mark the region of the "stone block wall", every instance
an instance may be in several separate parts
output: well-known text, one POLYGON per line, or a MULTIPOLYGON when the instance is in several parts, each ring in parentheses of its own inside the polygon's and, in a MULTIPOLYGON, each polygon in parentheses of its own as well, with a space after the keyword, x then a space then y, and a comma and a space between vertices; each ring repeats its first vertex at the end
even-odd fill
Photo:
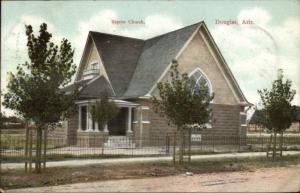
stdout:
POLYGON ((108 139, 108 133, 104 133, 100 131, 101 132, 78 132, 77 135, 77 141, 76 145, 80 147, 103 147, 104 145, 104 143, 106 143, 108 139))
MULTIPOLYGON (((203 136, 202 138, 204 143, 215 143, 218 144, 218 141, 223 144, 235 144, 239 142, 239 137, 246 137, 246 126, 241 126, 240 115, 244 108, 238 105, 212 104, 212 128, 207 129, 199 132, 203 136), (221 139, 213 141, 213 139, 217 139, 221 139)), ((165 143, 165 139, 168 134, 170 137, 171 141, 173 136, 177 129, 174 125, 168 125, 166 118, 161 116, 154 111, 152 104, 150 100, 139 100, 134 102, 142 105, 142 107, 149 107, 149 110, 142 110, 143 114, 147 111, 147 120, 143 119, 144 123, 142 125, 142 137, 138 120, 139 114, 139 110, 134 110, 135 116, 135 120, 133 120, 137 123, 133 125, 134 137, 137 141, 142 139, 146 142, 159 145, 164 145, 159 143, 165 143)))
POLYGON ((79 120, 78 113, 74 113, 76 114, 72 117, 68 119, 67 133, 68 145, 75 145, 77 142, 77 138, 78 122, 79 120))

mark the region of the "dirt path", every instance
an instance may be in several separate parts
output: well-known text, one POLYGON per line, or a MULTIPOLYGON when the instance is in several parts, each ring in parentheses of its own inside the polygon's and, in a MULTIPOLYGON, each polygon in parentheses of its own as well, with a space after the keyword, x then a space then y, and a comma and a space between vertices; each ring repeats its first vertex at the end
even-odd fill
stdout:
MULTIPOLYGON (((55 161, 51 161, 47 162, 47 168, 51 167, 68 166, 68 167, 83 166, 99 164, 125 163, 137 163, 142 162, 165 161, 171 161, 173 158, 170 156, 166 157, 143 157, 127 158, 123 158, 101 159, 87 159, 75 160, 55 161)), ((252 157, 250 158, 257 157, 265 157, 266 153, 264 152, 245 152, 241 153, 226 153, 222 154, 200 155, 194 155, 192 156, 192 160, 212 160, 228 158, 241 158, 252 157)), ((4 170, 19 169, 23 169, 24 167, 24 163, 2 163, 2 169, 4 170)), ((300 153, 299 151, 287 151, 282 153, 284 156, 289 155, 299 155, 300 153)))
POLYGON ((166 191, 171 192, 244 192, 295 192, 300 191, 300 166, 295 167, 266 168, 251 172, 247 171, 243 172, 228 172, 204 174, 199 174, 191 176, 187 176, 181 175, 165 177, 141 179, 119 180, 106 181, 65 185, 46 187, 9 190, 8 193, 47 192, 116 192, 120 191, 125 192, 162 192, 166 191))

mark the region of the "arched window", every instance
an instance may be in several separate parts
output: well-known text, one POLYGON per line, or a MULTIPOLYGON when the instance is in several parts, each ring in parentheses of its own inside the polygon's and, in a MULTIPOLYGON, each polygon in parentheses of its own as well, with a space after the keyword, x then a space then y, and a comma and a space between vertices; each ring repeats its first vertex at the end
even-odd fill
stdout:
POLYGON ((208 87, 209 92, 211 95, 212 91, 211 85, 209 81, 202 71, 198 68, 196 69, 190 74, 190 77, 193 81, 194 79, 195 86, 193 90, 193 92, 198 89, 200 89, 202 84, 208 87))
MULTIPOLYGON (((191 71, 190 76, 189 74, 190 79, 194 80, 195 85, 193 91, 191 92, 193 92, 198 89, 200 89, 202 84, 206 86, 208 89, 208 94, 212 95, 213 92, 211 83, 210 82, 206 75, 198 68, 196 68, 192 73, 191 71)), ((212 128, 212 120, 210 119, 208 123, 202 125, 201 127, 208 128, 212 128)))

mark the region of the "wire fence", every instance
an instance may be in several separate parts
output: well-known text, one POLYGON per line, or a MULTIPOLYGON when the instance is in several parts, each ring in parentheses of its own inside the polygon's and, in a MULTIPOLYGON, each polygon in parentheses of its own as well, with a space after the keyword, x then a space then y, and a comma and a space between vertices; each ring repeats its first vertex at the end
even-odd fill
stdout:
MULTIPOLYGON (((177 135, 171 134, 169 135, 152 138, 137 139, 124 136, 111 136, 105 137, 101 136, 97 136, 90 138, 77 138, 75 143, 70 144, 66 138, 47 138, 47 160, 57 160, 79 158, 87 159, 94 158, 132 157, 147 156, 168 156, 172 155, 174 151, 178 151, 179 145, 179 136, 177 135)), ((243 137, 235 136, 217 136, 193 135, 192 133, 191 142, 191 153, 195 155, 214 153, 239 152, 266 151, 270 144, 270 136, 266 135, 256 136, 247 136, 243 137)), ((2 145, 1 150, 2 160, 6 162, 18 162, 26 160, 25 153, 26 140, 24 136, 4 135, 1 140, 2 145)), ((300 150, 300 135, 292 136, 283 136, 283 150, 300 150)), ((36 142, 35 138, 32 138, 32 158, 35 154, 36 142)), ((188 147, 188 136, 186 136, 183 142, 186 150, 188 147)), ((278 137, 278 147, 280 143, 280 137, 278 137)))

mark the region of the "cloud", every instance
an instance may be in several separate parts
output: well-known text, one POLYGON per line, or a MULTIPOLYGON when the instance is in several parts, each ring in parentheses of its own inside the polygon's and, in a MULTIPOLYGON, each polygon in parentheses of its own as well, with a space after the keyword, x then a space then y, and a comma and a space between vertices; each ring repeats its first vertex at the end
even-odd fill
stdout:
POLYGON ((2 43, 1 52, 3 57, 1 59, 3 71, 13 71, 18 63, 21 63, 28 59, 27 55, 27 51, 26 47, 27 41, 25 25, 31 25, 33 28, 34 34, 37 35, 39 31, 40 25, 43 23, 47 23, 48 29, 53 35, 52 41, 57 44, 61 41, 62 37, 58 34, 55 33, 55 26, 49 21, 41 17, 33 15, 22 15, 16 24, 11 27, 10 29, 6 30, 1 39, 2 43))
POLYGON ((145 25, 143 25, 134 29, 130 30, 122 30, 119 32, 123 35, 137 38, 146 39, 154 36, 163 34, 180 28, 184 26, 183 25, 180 21, 177 21, 173 18, 169 17, 165 15, 161 15, 157 14, 158 15, 151 15, 146 17, 145 20, 145 25))
MULTIPOLYGON (((299 18, 290 17, 281 23, 271 24, 270 22, 272 18, 268 12, 261 8, 255 7, 250 9, 241 10, 237 17, 238 20, 246 19, 250 19, 254 21, 256 25, 233 25, 229 26, 223 25, 219 25, 211 31, 225 58, 238 81, 243 91, 250 102, 255 103, 259 102, 259 97, 257 93, 257 89, 270 88, 272 82, 276 77, 276 72, 278 68, 283 68, 285 76, 293 81, 293 89, 300 88, 300 82, 299 75, 300 69, 299 65, 300 61, 299 56, 299 45, 300 41, 299 28, 299 18)), ((300 105, 299 92, 292 103, 300 105)))
MULTIPOLYGON (((1 49, 2 58, 1 59, 1 87, 3 92, 7 91, 5 90, 6 86, 8 82, 7 77, 6 79, 7 72, 12 71, 13 73, 16 69, 16 65, 25 61, 28 60, 26 45, 27 43, 27 38, 25 32, 25 25, 30 25, 33 27, 34 33, 37 35, 39 31, 39 26, 43 23, 47 23, 48 29, 53 35, 52 41, 55 43, 59 43, 62 36, 55 34, 55 26, 49 21, 41 17, 34 15, 22 15, 15 25, 8 29, 2 34, 1 39, 2 44, 1 49)), ((8 114, 12 114, 12 111, 5 109, 8 114)))
POLYGON ((183 25, 182 23, 166 15, 158 15, 160 14, 146 16, 144 20, 144 24, 133 26, 135 24, 123 24, 117 25, 112 23, 112 20, 123 20, 127 21, 129 19, 120 18, 117 13, 113 10, 102 10, 92 17, 86 21, 80 21, 78 29, 78 35, 75 39, 79 41, 85 40, 87 36, 89 31, 97 31, 105 33, 110 33, 138 38, 144 39, 156 35, 162 34, 169 31, 181 28, 183 25), (125 25, 125 29, 123 25, 125 25))
POLYGON ((50 22, 40 17, 35 16, 31 15, 25 15, 21 16, 17 24, 12 27, 7 33, 3 35, 3 37, 2 41, 4 42, 4 46, 2 51, 19 51, 25 47, 26 47, 27 39, 25 33, 25 25, 32 25, 33 29, 36 32, 34 33, 38 32, 40 24, 45 23, 43 22, 47 23, 49 32, 50 31, 54 33, 55 29, 54 25, 50 22))
POLYGON ((263 9, 258 7, 254 7, 254 8, 245 9, 241 10, 237 17, 237 18, 240 24, 241 22, 242 24, 243 20, 251 20, 255 22, 255 24, 262 26, 264 26, 270 22, 272 18, 271 16, 267 11, 263 9))
POLYGON ((79 62, 84 46, 84 42, 85 42, 89 31, 96 31, 100 32, 126 36, 131 37, 144 39, 148 38, 168 32, 183 27, 183 23, 167 15, 163 15, 157 14, 147 16, 143 19, 145 24, 139 24, 135 25, 131 24, 123 24, 117 25, 112 23, 111 20, 124 20, 126 21, 133 18, 121 18, 116 11, 108 9, 100 11, 96 14, 88 19, 89 20, 79 22, 78 29, 77 28, 78 34, 74 39, 75 40, 76 52, 75 61, 79 62))

